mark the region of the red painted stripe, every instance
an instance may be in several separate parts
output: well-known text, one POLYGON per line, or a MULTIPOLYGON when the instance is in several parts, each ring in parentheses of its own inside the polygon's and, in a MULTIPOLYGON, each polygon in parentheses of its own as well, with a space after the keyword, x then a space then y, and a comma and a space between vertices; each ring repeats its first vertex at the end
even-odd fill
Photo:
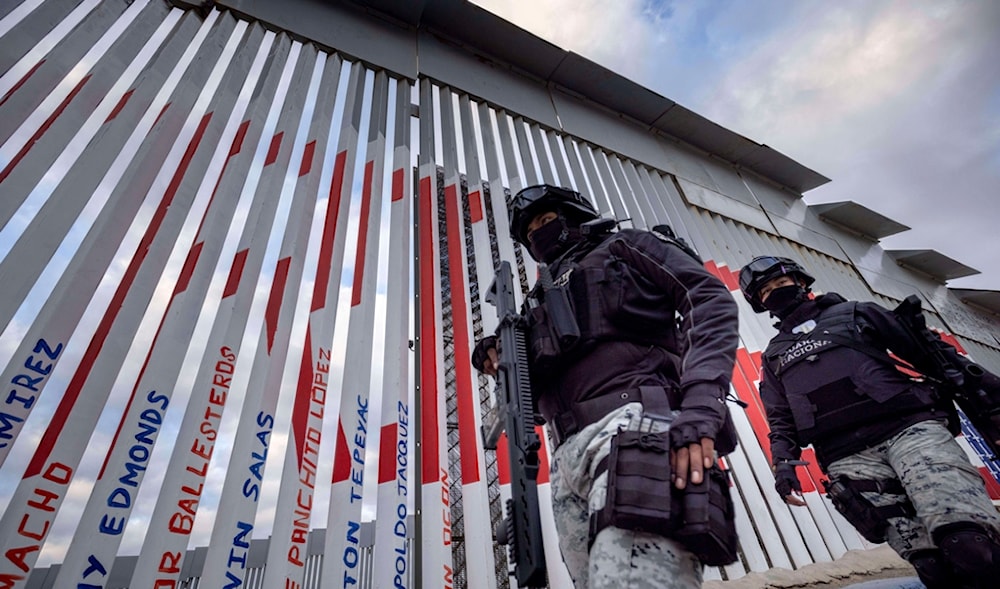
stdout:
POLYGON ((176 194, 177 189, 204 134, 210 115, 206 115, 192 138, 184 155, 176 170, 173 178, 149 224, 132 259, 93 336, 32 458, 26 469, 24 477, 28 478, 40 474, 49 457, 57 439, 62 431, 99 354, 128 292, 131 288, 137 274, 176 194))
POLYGON ((246 120, 241 123, 235 136, 230 150, 228 154, 230 158, 240 152, 250 124, 250 120, 246 120))
MULTIPOLYGON (((748 403, 746 413, 758 442, 765 454, 769 463, 773 462, 768 435, 770 431, 766 417, 766 413, 758 391, 754 384, 759 379, 761 354, 758 352, 750 353, 744 348, 738 348, 736 358, 737 360, 733 375, 733 385, 741 399, 748 403)), ((820 482, 825 476, 820 470, 812 449, 804 449, 802 453, 802 460, 808 461, 809 465, 805 470, 799 469, 798 475, 803 492, 814 492, 820 488, 820 482)))
POLYGON ((977 467, 984 481, 988 494, 992 500, 1000 500, 1000 484, 994 478, 991 472, 985 467, 977 467))
POLYGON ((351 459, 350 452, 346 438, 342 421, 338 419, 338 424, 336 440, 335 454, 332 477, 332 483, 336 483, 344 481, 348 479, 350 475, 351 465, 351 459))
POLYGON ((278 261, 265 313, 265 321, 267 333, 267 349, 269 355, 272 351, 274 339, 277 327, 291 259, 290 257, 285 257, 278 261))
POLYGON ((761 352, 750 353, 742 347, 737 349, 736 358, 736 367, 740 370, 733 375, 738 374, 738 380, 745 383, 747 394, 747 398, 743 399, 746 403, 751 403, 759 412, 764 413, 765 409, 758 390, 756 383, 759 383, 761 376, 761 352))
POLYGON ((424 485, 438 482, 440 468, 438 418, 438 395, 436 346, 435 301, 439 285, 435 283, 433 263, 434 247, 432 230, 434 198, 430 176, 419 179, 419 233, 420 265, 419 269, 420 283, 420 376, 422 412, 421 421, 423 436, 421 481, 424 485))
POLYGON ((172 296, 175 296, 186 290, 188 286, 196 266, 202 250, 204 241, 195 244, 190 250, 180 274, 172 296))
MULTIPOLYGON (((188 167, 194 156, 206 129, 212 117, 212 112, 203 115, 198 128, 181 159, 178 169, 172 177, 167 189, 168 193, 176 195, 188 167)), ((118 428, 112 441, 111 448, 114 448, 125 421, 120 421, 118 428)), ((111 457, 110 452, 106 455, 99 475, 101 479, 111 457)), ((123 414, 127 416, 137 390, 134 389, 123 414)), ((150 359, 151 351, 146 357, 138 379, 143 375, 150 359)), ((154 337, 153 342, 157 340, 165 318, 165 313, 154 337)), ((204 216, 200 222, 204 224, 204 216)), ((136 386, 140 383, 137 379, 136 386)), ((167 312, 170 307, 168 303, 167 312)))
POLYGON ((703 264, 707 270, 722 281, 730 291, 739 290, 738 274, 730 271, 725 264, 718 265, 712 260, 708 260, 703 264))
POLYGON ((168 102, 164 106, 158 114, 153 126, 155 127, 156 125, 163 116, 167 110, 168 110, 172 103, 168 102))
POLYGON ((280 148, 283 136, 283 132, 280 132, 275 135, 272 138, 264 164, 264 166, 268 166, 276 161, 280 148))
POLYGON ((731 271, 726 264, 716 265, 712 260, 705 263, 707 268, 711 264, 710 272, 717 276, 727 287, 728 290, 733 291, 740 291, 739 287, 738 272, 731 271))
POLYGON ((378 476, 378 483, 381 484, 394 480, 396 475, 397 443, 398 424, 394 423, 385 425, 381 428, 378 476))
POLYGON ((238 289, 248 253, 248 249, 244 249, 236 253, 233 261, 222 298, 228 297, 236 293, 238 289))
POLYGON ((803 493, 818 491, 823 488, 821 482, 827 477, 821 470, 817 461, 814 450, 810 447, 802 450, 800 458, 809 464, 803 469, 797 469, 797 474, 803 493))
POLYGON ((745 411, 753 429, 759 445, 764 451, 770 464, 771 459, 770 444, 768 437, 769 429, 763 407, 760 403, 758 393, 751 383, 751 378, 746 376, 747 369, 743 366, 747 357, 745 349, 740 348, 737 352, 737 364, 734 368, 732 384, 739 398, 749 404, 745 411))
POLYGON ((371 189, 374 161, 368 161, 365 166, 358 234, 358 240, 354 270, 354 276, 351 306, 357 306, 362 301, 362 294, 368 227, 371 205, 371 189))
POLYGON ((46 60, 42 59, 31 68, 0 100, 0 106, 2 106, 9 98, 14 93, 33 75, 46 60))
POLYGON ((480 481, 477 441, 478 433, 475 423, 475 415, 477 408, 472 387, 472 382, 468 319, 467 318, 467 294, 464 279, 463 266, 464 258, 461 246, 462 240, 458 230, 462 221, 457 187, 453 184, 445 186, 445 204, 448 257, 450 268, 449 276, 452 310, 458 421, 459 435, 460 460, 463 483, 474 483, 480 481))
POLYGON ((717 265, 711 260, 707 260, 703 263, 707 271, 718 278, 722 279, 721 278, 717 265))
POLYGON ((345 171, 347 150, 337 153, 327 204, 327 209, 320 249, 317 272, 314 284, 311 312, 325 307, 326 303, 329 277, 331 271, 334 240, 339 210, 345 171))
POLYGON ((30 150, 52 125, 91 77, 91 75, 87 75, 81 80, 46 120, 36 131, 30 139, 12 159, 9 163, 0 173, 0 182, 2 182, 7 178, 14 168, 27 154, 30 150))
MULTIPOLYGON (((550 482, 549 463, 546 446, 544 442, 543 442, 539 451, 539 471, 536 482, 540 485, 550 482)), ((536 433, 542 441, 545 437, 545 434, 542 426, 536 426, 536 433)))
MULTIPOLYGON (((234 155, 238 154, 242 146, 243 139, 250 121, 243 121, 235 136, 229 152, 215 183, 207 208, 207 210, 210 210, 218 191, 227 168, 234 155)), ((197 235, 201 235, 202 230, 206 217, 203 217, 199 225, 197 235)))
POLYGON ((511 481, 510 472, 510 462, 507 437, 505 432, 498 437, 496 453, 498 474, 498 483, 501 485, 509 485, 511 481))
POLYGON ((484 217, 483 210, 482 196, 479 190, 469 193, 469 201, 471 222, 476 223, 482 221, 484 217))
POLYGON ((314 155, 316 141, 315 140, 306 144, 304 150, 298 176, 300 177, 304 176, 310 172, 314 155))
POLYGON ((299 376, 293 408, 292 422, 293 436, 298 466, 301 472, 303 452, 305 447, 305 441, 314 375, 312 357, 311 328, 307 325, 305 340, 300 367, 299 376))
POLYGON ((404 197, 403 190, 404 192, 404 169, 401 168, 394 171, 392 175, 391 200, 394 202, 400 200, 404 197))
POLYGON ((117 117, 128 101, 134 93, 134 89, 130 89, 122 96, 107 118, 106 117, 105 123, 109 122, 117 117))

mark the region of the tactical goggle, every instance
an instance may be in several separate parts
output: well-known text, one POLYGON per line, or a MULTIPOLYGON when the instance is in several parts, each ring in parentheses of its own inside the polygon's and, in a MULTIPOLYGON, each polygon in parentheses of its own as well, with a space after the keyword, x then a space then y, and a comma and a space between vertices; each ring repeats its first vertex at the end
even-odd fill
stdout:
POLYGON ((557 187, 541 185, 526 188, 519 192, 513 199, 510 206, 513 208, 525 208, 546 195, 550 194, 563 197, 574 201, 578 199, 577 194, 573 191, 557 187))
POLYGON ((787 260, 770 256, 756 258, 752 261, 741 270, 740 275, 740 287, 745 291, 749 288, 755 276, 765 273, 777 266, 782 266, 782 273, 789 273, 784 269, 784 265, 787 264, 787 260))

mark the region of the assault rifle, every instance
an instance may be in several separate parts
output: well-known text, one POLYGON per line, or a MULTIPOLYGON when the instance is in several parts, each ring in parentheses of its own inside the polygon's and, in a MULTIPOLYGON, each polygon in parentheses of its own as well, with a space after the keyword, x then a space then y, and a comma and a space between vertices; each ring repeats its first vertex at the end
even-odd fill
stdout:
POLYGON ((499 324, 497 335, 499 363, 496 379, 496 396, 498 400, 498 411, 492 424, 484 425, 484 446, 489 449, 496 449, 500 432, 506 429, 509 455, 512 498, 507 501, 507 515, 496 530, 497 541, 510 547, 510 559, 515 571, 515 576, 520 587, 542 587, 547 584, 537 486, 541 440, 536 432, 528 368, 528 328, 525 320, 517 311, 513 289, 513 276, 509 262, 502 262, 486 297, 497 309, 499 324))
POLYGON ((910 295, 893 310, 912 338, 922 349, 931 361, 929 377, 939 384, 948 402, 954 401, 965 414, 977 432, 981 435, 991 451, 994 461, 1000 459, 1000 447, 996 444, 1000 437, 1000 390, 985 390, 983 379, 987 372, 980 366, 971 362, 963 366, 953 361, 940 347, 940 338, 927 327, 926 320, 921 311, 921 300, 915 295, 910 295))

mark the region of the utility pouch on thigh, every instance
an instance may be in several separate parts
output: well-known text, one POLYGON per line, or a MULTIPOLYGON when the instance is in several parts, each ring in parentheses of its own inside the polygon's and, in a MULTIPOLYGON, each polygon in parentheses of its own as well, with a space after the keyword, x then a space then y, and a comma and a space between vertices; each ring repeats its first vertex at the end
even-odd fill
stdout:
POLYGON ((718 566, 731 564, 738 559, 737 547, 738 539, 736 531, 734 507, 730 493, 728 473, 714 464, 700 484, 693 484, 689 482, 683 490, 674 489, 675 531, 670 535, 679 541, 705 565, 718 566))
POLYGON ((834 506, 844 517, 867 541, 874 543, 885 542, 889 519, 897 517, 911 517, 915 514, 912 505, 905 497, 905 491, 900 482, 893 480, 858 480, 841 475, 822 482, 834 506), (875 492, 904 496, 904 501, 883 506, 876 506, 863 496, 863 492, 875 492))
POLYGON ((609 525, 623 529, 636 530, 667 536, 673 531, 671 508, 671 479, 669 434, 665 432, 658 433, 631 431, 619 431, 612 440, 607 465, 608 480, 605 507, 591 515, 589 545, 593 544, 598 532, 609 525))

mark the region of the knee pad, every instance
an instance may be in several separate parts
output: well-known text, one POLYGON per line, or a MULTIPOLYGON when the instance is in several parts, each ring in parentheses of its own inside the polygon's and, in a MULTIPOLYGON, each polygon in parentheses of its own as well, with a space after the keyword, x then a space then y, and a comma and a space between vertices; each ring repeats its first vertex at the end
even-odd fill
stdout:
POLYGON ((935 542, 945 557, 958 574, 978 580, 984 580, 995 575, 1000 575, 1000 547, 980 525, 972 522, 958 522, 935 529, 932 535, 935 542))
POLYGON ((939 549, 926 549, 915 551, 906 558, 916 571, 918 576, 927 589, 952 589, 954 585, 954 572, 948 561, 939 549))

